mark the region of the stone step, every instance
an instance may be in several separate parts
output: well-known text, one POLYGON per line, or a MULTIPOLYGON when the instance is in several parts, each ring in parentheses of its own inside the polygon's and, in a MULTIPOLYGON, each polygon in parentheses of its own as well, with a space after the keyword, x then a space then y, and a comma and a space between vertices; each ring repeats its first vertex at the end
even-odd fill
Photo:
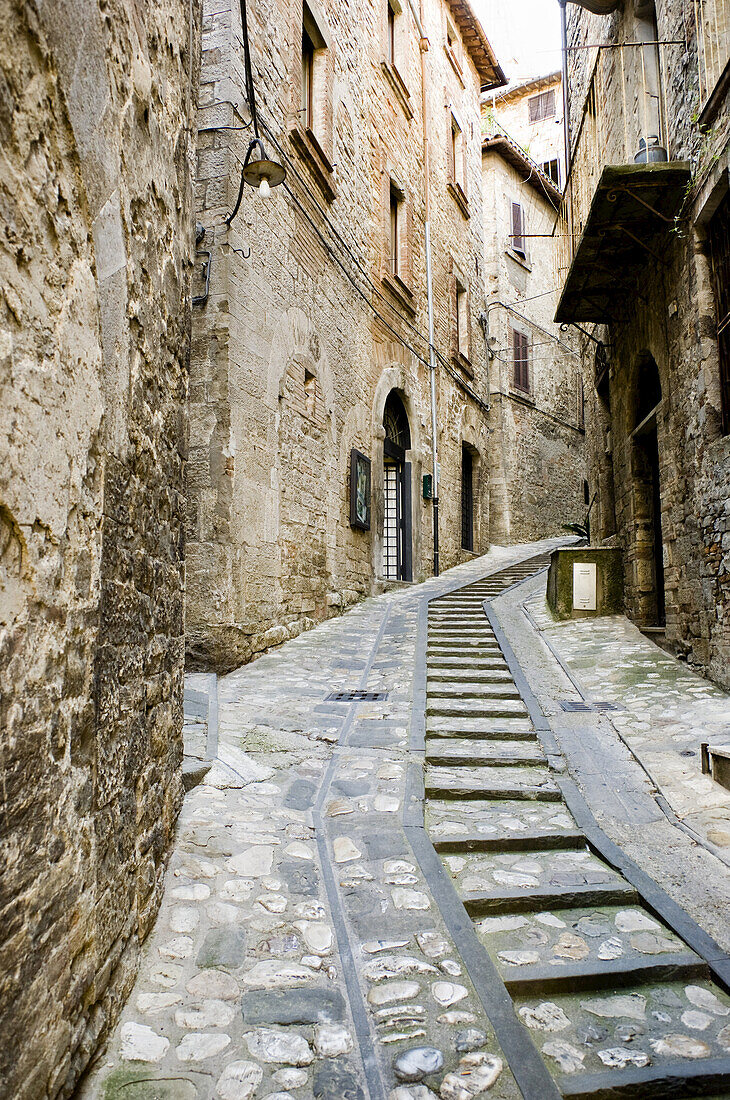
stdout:
POLYGON ((461 676, 458 669, 428 668, 427 689, 437 688, 441 685, 449 685, 457 689, 462 685, 469 688, 494 684, 510 684, 514 682, 508 668, 480 669, 465 669, 461 676))
POLYGON ((491 630, 489 622, 481 606, 479 610, 465 609, 459 609, 453 610, 445 609, 434 610, 433 608, 429 609, 428 619, 429 623, 444 623, 449 624, 462 622, 471 625, 482 625, 491 630))
MULTIPOLYGON (((442 800, 430 800, 425 807, 426 825, 433 840, 457 840, 471 834, 487 838, 505 838, 505 852, 512 851, 510 840, 544 832, 573 833, 576 829, 575 823, 563 805, 549 802, 502 799, 504 800, 472 800, 464 801, 442 800), (448 820, 448 829, 443 829, 443 822, 448 820)), ((515 851, 530 850, 519 845, 515 851)))
POLYGON ((730 1056, 705 1058, 698 1062, 685 1060, 667 1061, 645 1066, 585 1073, 559 1079, 560 1091, 565 1100, 667 1100, 670 1096, 682 1100, 689 1097, 704 1097, 713 1098, 730 1095, 730 1056))
POLYGON ((496 766, 506 767, 532 765, 545 765, 546 759, 539 744, 493 740, 481 744, 473 739, 461 741, 455 739, 436 743, 426 742, 426 764, 437 766, 453 766, 468 765, 469 767, 496 766))
POLYGON ((548 769, 527 765, 517 768, 496 765, 488 768, 456 767, 441 767, 429 764, 426 771, 425 786, 426 795, 431 798, 465 800, 470 799, 496 799, 537 800, 557 802, 562 800, 561 791, 554 782, 548 769))
POLYGON ((432 844, 438 853, 449 854, 457 854, 465 852, 509 852, 539 850, 557 850, 584 849, 586 842, 584 834, 578 830, 547 830, 541 831, 534 831, 527 834, 509 834, 501 833, 496 836, 488 836, 478 833, 468 833, 464 835, 432 838, 432 844))
POLYGON ((517 698, 502 697, 498 698, 490 698, 483 695, 479 700, 441 699, 428 699, 426 712, 427 716, 462 717, 470 720, 474 718, 507 717, 520 716, 528 713, 524 703, 518 694, 517 698))
POLYGON ((427 696, 431 700, 471 699, 475 700, 498 699, 520 699, 521 697, 513 681, 509 680, 499 683, 484 683, 470 682, 433 684, 427 687, 427 696))
POLYGON ((485 638, 473 638, 463 637, 458 633, 448 637, 438 638, 433 638, 429 635, 426 652, 447 651, 453 650, 457 654, 466 649, 466 655, 473 655, 473 651, 483 651, 501 654, 501 649, 496 641, 485 638))
POLYGON ((443 627, 429 623, 428 632, 428 642, 435 642, 450 641, 456 644, 466 641, 470 643, 479 642, 484 642, 498 645, 494 635, 489 629, 477 628, 470 629, 466 628, 461 629, 451 624, 443 627))
POLYGON ((578 991, 623 988, 642 982, 685 981, 710 978, 709 964, 692 952, 686 951, 680 954, 673 953, 642 958, 564 962, 560 965, 545 964, 533 964, 511 967, 500 964, 501 976, 512 997, 525 997, 578 991))
POLYGON ((469 672, 509 671, 507 663, 501 654, 487 656, 469 655, 461 653, 454 655, 439 653, 429 655, 427 666, 427 674, 445 670, 449 670, 469 672))
POLYGON ((621 879, 607 883, 576 885, 560 887, 551 886, 540 888, 495 888, 488 891, 468 892, 460 895, 464 906, 472 917, 512 913, 547 911, 576 906, 636 903, 639 895, 633 886, 621 879))
POLYGON ((463 737, 496 736, 508 739, 511 735, 523 733, 528 734, 531 739, 535 737, 534 728, 529 718, 519 717, 502 717, 496 716, 492 718, 435 716, 428 716, 426 722, 426 736, 449 737, 463 737))
POLYGON ((448 741, 466 738, 477 740, 495 740, 514 741, 539 743, 532 724, 522 719, 502 719, 491 729, 479 729, 461 728, 464 724, 460 719, 460 728, 456 730, 450 730, 446 727, 440 728, 437 724, 434 728, 427 726, 427 742, 432 739, 448 741))

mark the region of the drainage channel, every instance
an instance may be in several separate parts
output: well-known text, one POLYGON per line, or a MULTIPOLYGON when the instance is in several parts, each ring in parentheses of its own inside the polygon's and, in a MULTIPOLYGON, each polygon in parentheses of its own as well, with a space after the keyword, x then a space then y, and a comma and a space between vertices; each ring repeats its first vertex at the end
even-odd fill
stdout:
POLYGON ((425 822, 430 840, 418 854, 465 958, 525 1099, 542 1100, 549 1096, 584 1098, 730 1096, 730 961, 720 948, 643 872, 600 831, 576 786, 556 769, 558 747, 503 634, 489 601, 546 567, 546 558, 532 559, 430 601, 428 608, 425 822))

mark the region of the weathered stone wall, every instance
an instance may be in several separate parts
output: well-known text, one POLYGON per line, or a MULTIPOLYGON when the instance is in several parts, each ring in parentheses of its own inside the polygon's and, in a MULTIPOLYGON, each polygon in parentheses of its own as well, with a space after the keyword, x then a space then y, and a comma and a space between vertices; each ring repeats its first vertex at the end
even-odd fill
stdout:
MULTIPOLYGON (((422 498, 422 475, 430 470, 431 442, 424 236, 425 185, 419 36, 408 4, 396 18, 396 70, 386 64, 385 6, 365 0, 309 6, 324 46, 315 57, 315 120, 310 134, 303 126, 299 94, 302 0, 265 0, 252 10, 249 27, 262 130, 268 152, 287 166, 287 182, 264 201, 249 187, 229 230, 224 221, 235 200, 250 130, 215 129, 250 123, 243 87, 239 4, 209 1, 204 12, 197 198, 199 217, 207 232, 202 247, 213 254, 209 297, 193 314, 186 619, 190 662, 196 666, 234 667, 370 593, 383 580, 383 408, 394 388, 403 400, 410 423, 414 580, 429 574, 432 567, 432 505, 422 498), (349 526, 349 462, 353 446, 372 459, 372 527, 366 532, 349 526), (404 234, 398 280, 389 276, 389 196, 391 180, 401 192, 404 234)), ((445 50, 447 4, 429 0, 425 14, 428 35, 430 186, 436 341, 443 358, 438 373, 442 566, 461 561, 461 441, 478 451, 475 476, 475 551, 486 550, 488 535, 487 431, 481 401, 486 399, 485 345, 477 316, 483 307, 482 235, 478 80, 473 63, 462 43, 460 71, 445 50), (466 206, 447 189, 451 112, 457 113, 466 143, 466 206), (456 278, 469 290, 470 362, 459 361, 453 339, 456 278)))
POLYGON ((579 387, 583 369, 579 348, 572 333, 562 333, 552 319, 556 303, 555 242, 551 235, 556 213, 549 197, 531 183, 529 165, 519 171, 499 149, 486 145, 483 160, 483 172, 488 326, 490 354, 490 464, 490 531, 492 540, 503 544, 563 534, 563 525, 585 520, 584 481, 588 472, 584 430, 579 420, 579 387), (513 329, 527 336, 529 343, 529 393, 522 392, 515 384, 512 338, 513 329), (527 255, 524 259, 511 248, 511 203, 518 202, 523 206, 527 255))
POLYGON ((160 901, 164 864, 181 798, 182 638, 182 516, 192 217, 189 174, 191 89, 194 85, 195 7, 177 0, 149 6, 117 0, 83 5, 2 0, 0 131, 0 551, 0 959, 0 1094, 16 1099, 69 1096, 131 985, 140 948, 160 901))
POLYGON ((488 93, 484 105, 492 111, 506 131, 528 154, 531 159, 540 166, 554 159, 559 160, 561 185, 565 178, 562 79, 561 72, 556 72, 530 81, 526 81, 510 86, 502 92, 488 93), (547 118, 531 121, 529 103, 532 97, 552 90, 554 97, 555 113, 547 118))
MULTIPOLYGON (((618 542, 625 550, 625 589, 629 613, 640 622, 649 622, 654 612, 654 575, 647 557, 646 509, 641 490, 640 456, 631 434, 636 422, 640 363, 650 355, 658 367, 663 399, 657 420, 660 473, 662 548, 666 594, 666 635, 677 651, 727 687, 730 683, 730 513, 730 437, 722 435, 715 311, 705 239, 705 223, 728 184, 730 118, 727 100, 722 103, 709 131, 702 133, 697 125, 701 108, 698 73, 698 44, 692 8, 661 0, 656 4, 659 41, 686 40, 689 45, 663 48, 666 132, 663 136, 673 159, 690 161, 692 180, 677 228, 662 241, 662 263, 647 255, 635 301, 625 323, 595 330, 610 346, 609 388, 599 395, 591 388, 595 430, 592 441, 593 479, 601 486, 601 534, 618 542)), ((628 9, 604 20, 570 8, 569 43, 630 41, 632 26, 628 9)), ((574 132, 579 125, 593 52, 575 50, 571 52, 571 110, 574 132)), ((618 93, 604 105, 624 126, 618 93)), ((593 371, 595 347, 585 344, 586 369, 593 371)), ((626 128, 630 134, 638 125, 634 104, 626 128)))

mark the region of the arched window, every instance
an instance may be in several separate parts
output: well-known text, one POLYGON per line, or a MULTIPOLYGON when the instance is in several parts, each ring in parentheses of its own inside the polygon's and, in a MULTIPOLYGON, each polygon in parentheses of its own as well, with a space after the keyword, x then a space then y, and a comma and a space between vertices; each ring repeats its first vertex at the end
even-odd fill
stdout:
POLYGON ((392 391, 386 401, 384 411, 383 420, 386 436, 386 440, 402 451, 403 455, 397 456, 402 458, 406 450, 410 449, 411 443, 408 419, 402 400, 396 391, 392 391))

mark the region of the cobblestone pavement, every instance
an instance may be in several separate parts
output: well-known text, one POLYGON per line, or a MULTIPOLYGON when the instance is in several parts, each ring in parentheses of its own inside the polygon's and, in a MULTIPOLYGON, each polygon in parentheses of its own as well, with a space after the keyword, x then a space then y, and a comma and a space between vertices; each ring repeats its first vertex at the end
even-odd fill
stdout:
MULTIPOLYGON (((483 1008, 413 854, 404 825, 408 760, 422 760, 423 745, 410 750, 415 668, 421 599, 470 581, 557 544, 553 541, 508 549, 498 549, 439 578, 371 599, 219 681, 219 755, 205 781, 185 799, 160 916, 144 948, 139 978, 110 1041, 81 1090, 83 1100, 191 1100, 195 1098, 317 1100, 424 1100, 433 1095, 420 1081, 439 1082, 443 1100, 466 1100, 488 1084, 490 1097, 520 1097, 483 1008), (326 699, 329 694, 350 690, 385 694, 356 704, 326 699)), ((196 729, 195 750, 200 753, 202 730, 196 729)))
MULTIPOLYGON (((656 1096, 671 1076, 675 1095, 720 1092, 730 1079, 730 1003, 689 941, 642 904, 641 893, 592 847, 571 814, 550 725, 525 703, 529 692, 482 609, 481 602, 536 568, 532 563, 490 582, 488 574, 554 545, 546 543, 496 551, 439 579, 373 599, 220 681, 218 756, 205 781, 186 798, 160 918, 145 947, 139 979, 114 1035, 81 1093, 85 1100, 219 1097, 223 1100, 467 1100, 481 1096, 543 1100, 560 1096, 656 1096)), ((195 719, 187 732, 197 755, 212 738, 195 719)))

